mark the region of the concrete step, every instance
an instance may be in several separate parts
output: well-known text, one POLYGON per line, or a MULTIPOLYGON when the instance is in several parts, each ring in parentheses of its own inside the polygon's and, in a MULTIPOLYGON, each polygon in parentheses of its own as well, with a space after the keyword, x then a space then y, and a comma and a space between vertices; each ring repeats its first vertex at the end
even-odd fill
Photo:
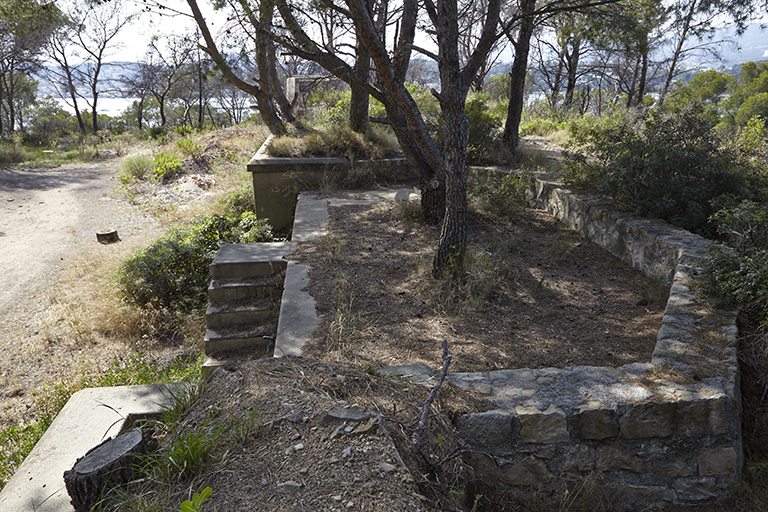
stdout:
MULTIPOLYGON (((210 355, 219 352, 245 349, 254 350, 264 350, 265 352, 273 346, 274 342, 274 334, 264 334, 264 328, 245 328, 227 327, 229 328, 207 329, 204 341, 204 350, 206 355, 210 355)), ((266 356, 271 358, 271 349, 270 354, 266 356)))
POLYGON ((222 246, 217 253, 211 266, 212 279, 226 279, 255 277, 276 274, 282 272, 286 267, 287 262, 284 258, 291 250, 291 242, 275 242, 273 243, 234 244, 222 246))
POLYGON ((256 298, 243 299, 235 301, 216 303, 209 303, 206 312, 206 325, 209 329, 224 327, 230 325, 241 325, 245 324, 254 325, 269 322, 276 319, 279 313, 279 300, 268 297, 254 297, 256 298))
POLYGON ((282 292, 284 275, 281 273, 276 275, 251 278, 212 279, 208 289, 208 297, 210 303, 215 303, 266 296, 277 297, 282 292))

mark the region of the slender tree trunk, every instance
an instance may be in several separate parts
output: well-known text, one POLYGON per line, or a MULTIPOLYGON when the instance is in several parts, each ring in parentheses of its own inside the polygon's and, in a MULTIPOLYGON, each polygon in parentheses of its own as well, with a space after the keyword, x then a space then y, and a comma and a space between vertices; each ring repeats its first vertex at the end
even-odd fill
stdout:
MULTIPOLYGON (((369 94, 360 87, 351 83, 351 92, 349 122, 350 129, 356 133, 367 134, 370 128, 368 112, 369 106, 369 94)), ((357 74, 367 80, 370 74, 370 55, 359 37, 357 38, 356 47, 356 57, 354 69, 357 74)))
POLYGON ((573 40, 572 50, 570 53, 566 52, 567 74, 567 81, 564 105, 566 108, 570 108, 573 102, 574 95, 576 84, 578 67, 580 56, 580 46, 581 40, 577 38, 573 40))
POLYGON ((648 53, 647 51, 641 55, 642 61, 639 83, 638 88, 638 96, 636 105, 639 107, 643 106, 644 97, 646 86, 648 68, 649 64, 648 53))
POLYGON ((468 212, 467 197, 466 150, 469 138, 469 123, 464 112, 464 102, 454 100, 450 103, 457 103, 443 109, 445 132, 445 174, 446 178, 445 211, 441 233, 433 264, 433 276, 440 279, 447 270, 458 276, 463 268, 463 259, 466 245, 468 212))
POLYGON ((281 135, 285 133, 286 129, 282 119, 278 116, 269 84, 268 73, 261 74, 263 65, 267 70, 266 61, 266 47, 262 44, 257 46, 256 55, 260 76, 258 85, 246 82, 236 75, 219 52, 202 14, 195 0, 186 0, 203 37, 206 46, 201 49, 207 53, 219 68, 225 78, 236 87, 255 97, 261 116, 271 133, 275 135, 281 135))
POLYGON ((515 45, 515 55, 510 74, 510 96, 507 119, 505 123, 503 139, 512 153, 516 153, 519 143, 519 129, 521 121, 525 95, 525 84, 530 42, 534 29, 534 21, 532 15, 534 11, 536 0, 521 0, 520 4, 521 14, 525 16, 522 18, 517 41, 515 45))
POLYGON ((661 110, 675 74, 677 65, 682 54, 684 45, 687 38, 693 16, 698 6, 697 0, 691 0, 688 12, 686 16, 681 34, 672 59, 663 90, 659 98, 658 109, 661 110))

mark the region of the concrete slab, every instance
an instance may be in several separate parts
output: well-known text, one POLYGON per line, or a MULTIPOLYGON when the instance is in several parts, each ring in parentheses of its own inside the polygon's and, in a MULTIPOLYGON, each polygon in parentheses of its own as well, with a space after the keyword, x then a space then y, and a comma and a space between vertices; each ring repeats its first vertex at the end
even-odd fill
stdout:
POLYGON ((222 246, 217 253, 213 261, 212 265, 242 264, 245 263, 259 263, 280 260, 292 250, 290 242, 271 242, 269 243, 237 244, 230 244, 222 246))
POLYGON ((108 437, 114 437, 133 420, 160 415, 164 404, 168 403, 171 394, 185 384, 156 385, 90 388, 79 391, 72 396, 40 440, 0 493, 0 512, 73 512, 63 479, 64 471, 72 468, 78 458, 108 437))
POLYGON ((274 353, 274 357, 281 357, 289 355, 301 356, 303 346, 320 323, 315 310, 316 301, 306 290, 309 281, 308 274, 309 267, 290 260, 286 271, 285 284, 281 304, 280 317, 274 353))

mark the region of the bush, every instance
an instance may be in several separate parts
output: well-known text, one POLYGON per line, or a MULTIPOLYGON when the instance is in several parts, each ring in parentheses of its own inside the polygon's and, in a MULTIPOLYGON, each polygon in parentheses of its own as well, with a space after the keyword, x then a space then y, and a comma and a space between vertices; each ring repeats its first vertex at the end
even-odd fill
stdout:
POLYGON ((153 173, 156 180, 162 181, 170 179, 183 171, 183 165, 176 154, 172 153, 160 153, 154 156, 154 164, 153 173))
POLYGON ((471 164, 494 163, 498 160, 505 158, 498 156, 504 154, 505 146, 502 140, 501 133, 502 121, 490 113, 488 105, 488 95, 477 94, 468 99, 465 105, 465 113, 469 122, 469 138, 467 150, 467 162, 471 164))
POLYGON ((123 164, 119 180, 124 183, 128 181, 132 178, 141 180, 146 178, 149 173, 153 171, 154 167, 154 160, 152 157, 144 155, 139 155, 127 158, 126 158, 123 164))
POLYGON ((255 208, 254 199, 254 192, 252 183, 235 190, 229 193, 220 199, 219 202, 223 210, 229 215, 233 215, 238 217, 244 213, 249 212, 253 212, 255 208))
POLYGON ((700 109, 693 108, 666 115, 651 113, 635 119, 629 116, 611 118, 608 123, 597 123, 584 127, 574 134, 574 139, 566 154, 567 161, 565 177, 598 193, 612 198, 640 215, 659 218, 705 236, 714 236, 715 232, 707 223, 712 212, 711 201, 726 194, 738 199, 758 199, 763 189, 757 170, 751 163, 734 152, 725 151, 714 132, 712 124, 700 109))
POLYGON ((210 279, 210 266, 217 251, 223 244, 236 243, 269 242, 273 240, 271 228, 264 220, 258 220, 252 212, 246 212, 238 217, 218 216, 208 216, 191 226, 171 229, 168 233, 129 259, 118 271, 117 281, 125 300, 144 308, 150 306, 188 313, 205 306, 207 299, 207 290, 210 279))
POLYGON ((702 264, 705 276, 701 290, 710 298, 717 307, 742 310, 760 324, 768 323, 768 205, 749 201, 743 201, 737 204, 732 201, 727 201, 712 217, 719 233, 724 236, 725 244, 712 244, 709 254, 702 264))
POLYGON ((192 158, 200 158, 203 153, 203 148, 201 144, 197 141, 190 138, 185 138, 177 140, 176 145, 183 153, 192 158))

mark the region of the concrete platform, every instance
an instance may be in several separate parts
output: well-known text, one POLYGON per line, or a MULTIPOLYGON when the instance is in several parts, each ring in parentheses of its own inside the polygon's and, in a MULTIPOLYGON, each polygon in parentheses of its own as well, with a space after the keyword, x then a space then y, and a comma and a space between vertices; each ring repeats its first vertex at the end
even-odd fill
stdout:
POLYGON ((0 493, 0 512, 73 512, 63 479, 64 471, 72 468, 78 458, 107 438, 115 436, 137 419, 160 416, 173 393, 179 391, 184 384, 157 385, 87 388, 74 394, 0 493))

